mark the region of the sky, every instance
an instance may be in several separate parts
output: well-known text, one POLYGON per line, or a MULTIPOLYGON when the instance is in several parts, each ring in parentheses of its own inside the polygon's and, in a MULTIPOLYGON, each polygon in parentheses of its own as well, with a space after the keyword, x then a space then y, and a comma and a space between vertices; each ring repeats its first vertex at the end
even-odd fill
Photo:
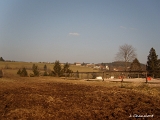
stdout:
POLYGON ((114 62, 120 46, 125 44, 132 45, 136 50, 137 57, 140 63, 146 63, 149 52, 152 47, 156 50, 156 54, 160 57, 160 0, 0 0, 0 57, 2 57, 6 60, 22 61, 29 62, 53 62, 58 59, 61 62, 67 62, 72 63, 76 62, 97 63, 101 63, 114 62))

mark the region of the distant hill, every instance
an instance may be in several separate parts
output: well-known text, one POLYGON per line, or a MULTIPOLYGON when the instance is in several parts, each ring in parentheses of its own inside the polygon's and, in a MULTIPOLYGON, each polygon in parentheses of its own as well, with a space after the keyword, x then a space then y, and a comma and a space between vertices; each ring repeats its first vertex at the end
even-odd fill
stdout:
MULTIPOLYGON (((116 62, 108 63, 104 63, 104 64, 109 66, 111 71, 112 70, 115 68, 119 70, 125 70, 125 62, 121 61, 114 61, 116 62)), ((145 66, 146 68, 145 64, 142 64, 141 62, 141 66, 142 70, 145 70, 145 66)), ((132 62, 127 62, 128 69, 130 67, 131 63, 132 62)))

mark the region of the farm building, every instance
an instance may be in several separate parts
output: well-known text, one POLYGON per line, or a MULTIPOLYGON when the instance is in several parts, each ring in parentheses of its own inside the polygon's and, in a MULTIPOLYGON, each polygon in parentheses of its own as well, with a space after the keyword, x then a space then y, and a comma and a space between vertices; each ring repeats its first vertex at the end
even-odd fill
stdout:
POLYGON ((81 66, 81 63, 76 63, 76 66, 81 66))

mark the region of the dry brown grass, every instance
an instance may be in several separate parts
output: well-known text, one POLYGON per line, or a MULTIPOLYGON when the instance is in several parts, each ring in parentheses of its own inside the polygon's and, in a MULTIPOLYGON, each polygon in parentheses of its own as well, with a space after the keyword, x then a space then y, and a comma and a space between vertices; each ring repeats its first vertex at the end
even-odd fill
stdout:
MULTIPOLYGON (((0 60, 0 69, 12 69, 10 70, 15 69, 23 68, 24 67, 28 69, 32 69, 32 65, 35 64, 37 65, 39 69, 44 69, 44 65, 47 65, 47 68, 51 70, 53 70, 53 65, 55 64, 45 63, 41 63, 27 62, 1 62, 0 60)), ((76 72, 78 70, 80 72, 95 72, 99 70, 93 70, 93 68, 87 67, 82 66, 70 65, 70 69, 74 72, 76 72)))
POLYGON ((94 81, 72 80, 63 80, 59 78, 47 77, 36 77, 32 78, 26 77, 14 77, 0 78, 0 120, 15 119, 23 119, 21 120, 30 119, 35 120, 39 119, 50 120, 56 119, 57 120, 84 120, 89 119, 98 120, 96 119, 103 120, 101 119, 108 120, 125 120, 129 119, 132 120, 137 118, 129 118, 130 114, 136 114, 143 115, 147 114, 151 115, 154 114, 154 118, 148 118, 156 120, 160 119, 160 89, 154 86, 147 85, 141 84, 137 85, 137 86, 131 83, 125 83, 123 88, 121 88, 120 83, 110 82, 94 81))

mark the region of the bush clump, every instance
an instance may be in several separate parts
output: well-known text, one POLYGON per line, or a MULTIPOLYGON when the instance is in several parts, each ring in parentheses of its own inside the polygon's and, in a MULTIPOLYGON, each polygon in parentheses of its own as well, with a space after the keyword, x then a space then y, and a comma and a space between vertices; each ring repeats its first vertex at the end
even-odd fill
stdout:
POLYGON ((20 68, 17 72, 17 74, 21 76, 22 77, 27 77, 28 75, 26 68, 25 67, 21 70, 20 68))
POLYGON ((34 64, 33 63, 32 70, 34 74, 34 76, 39 76, 39 73, 38 66, 34 64))

